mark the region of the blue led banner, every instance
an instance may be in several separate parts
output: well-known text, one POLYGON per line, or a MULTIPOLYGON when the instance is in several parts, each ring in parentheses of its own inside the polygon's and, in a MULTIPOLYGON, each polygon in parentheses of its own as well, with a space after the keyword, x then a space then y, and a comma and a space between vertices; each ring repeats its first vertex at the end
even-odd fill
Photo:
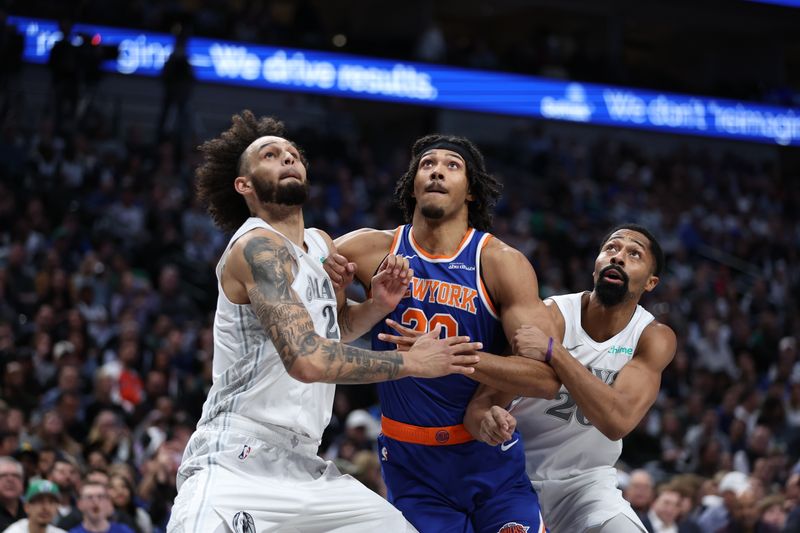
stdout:
MULTIPOLYGON (((595 124, 786 145, 800 145, 800 110, 752 103, 584 83, 559 81, 536 77, 456 68, 437 65, 374 59, 343 54, 271 47, 194 37, 189 41, 188 52, 197 78, 203 81, 385 101, 595 124)), ((157 77, 172 50, 174 38, 169 35, 134 30, 76 24, 73 40, 76 44, 87 39, 93 44, 119 46, 118 59, 103 63, 104 71, 157 77)), ((51 48, 62 36, 54 21, 14 17, 8 18, 25 36, 24 60, 33 63, 46 63, 51 48)))

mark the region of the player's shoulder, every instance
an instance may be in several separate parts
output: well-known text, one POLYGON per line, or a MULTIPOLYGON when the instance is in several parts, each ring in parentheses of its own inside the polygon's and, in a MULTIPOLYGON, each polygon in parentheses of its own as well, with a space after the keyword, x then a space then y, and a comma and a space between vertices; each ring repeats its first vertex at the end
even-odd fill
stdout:
POLYGON ((270 242, 279 244, 285 247, 284 241, 280 234, 276 231, 265 227, 254 227, 237 238, 230 248, 233 250, 243 250, 249 245, 255 242, 262 242, 265 240, 270 242))
POLYGON ((395 237, 396 229, 383 230, 371 228, 363 228, 351 232, 334 239, 333 243, 336 247, 339 253, 349 258, 355 259, 357 257, 371 256, 373 254, 386 255, 391 248, 395 237))
POLYGON ((393 229, 383 230, 371 228, 362 228, 348 233, 333 240, 333 242, 339 250, 355 247, 362 248, 384 248, 389 249, 394 239, 397 229, 393 229))
POLYGON ((498 238, 493 236, 486 244, 481 251, 481 269, 486 280, 489 284, 494 279, 506 279, 510 281, 516 280, 521 281, 521 277, 533 275, 535 282, 535 275, 531 263, 522 252, 498 238))
POLYGON ((519 262, 530 263, 522 252, 493 235, 492 238, 488 240, 481 252, 481 261, 498 264, 512 262, 511 265, 515 264, 519 262))
POLYGON ((637 354, 643 354, 671 361, 675 353, 677 345, 677 340, 675 332, 667 325, 656 320, 652 320, 643 330, 637 346, 637 354))
POLYGON ((643 330, 641 338, 645 338, 648 340, 653 340, 660 342, 670 341, 675 342, 676 340, 676 335, 671 327, 655 319, 654 319, 643 330))

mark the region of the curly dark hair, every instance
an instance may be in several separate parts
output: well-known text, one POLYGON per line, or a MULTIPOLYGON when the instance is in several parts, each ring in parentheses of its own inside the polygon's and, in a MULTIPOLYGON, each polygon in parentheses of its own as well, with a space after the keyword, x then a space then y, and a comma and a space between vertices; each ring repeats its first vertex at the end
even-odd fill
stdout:
POLYGON ((468 205, 468 222, 470 226, 482 231, 487 231, 491 229, 492 221, 492 211, 500 196, 502 185, 495 177, 488 173, 483 156, 475 144, 464 137, 438 134, 431 134, 418 139, 413 145, 411 152, 412 156, 408 169, 398 180, 394 193, 394 200, 403 212, 406 223, 411 223, 417 200, 413 197, 414 180, 422 157, 428 147, 440 142, 453 144, 465 150, 471 157, 465 159, 469 190, 475 199, 468 205))
MULTIPOLYGON (((245 149, 260 137, 267 136, 285 137, 285 128, 283 122, 271 117, 264 116, 257 119, 251 110, 244 110, 240 114, 232 115, 232 126, 216 138, 206 141, 197 148, 204 155, 204 162, 195 170, 196 182, 196 190, 198 197, 206 206, 215 224, 224 231, 233 232, 250 216, 250 211, 243 197, 235 190, 233 185, 235 178, 249 173, 249 163, 244 156, 245 149)), ((301 149, 292 143, 298 149, 302 163, 308 168, 307 161, 301 149)))

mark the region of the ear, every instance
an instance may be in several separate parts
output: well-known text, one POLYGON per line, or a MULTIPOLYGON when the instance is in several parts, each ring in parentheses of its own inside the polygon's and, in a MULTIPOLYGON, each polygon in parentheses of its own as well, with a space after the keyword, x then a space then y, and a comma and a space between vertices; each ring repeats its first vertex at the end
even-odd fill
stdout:
POLYGON ((252 183, 249 177, 240 176, 235 179, 234 183, 234 187, 236 191, 240 194, 246 194, 252 190, 252 183))
POLYGON ((660 280, 659 276, 651 275, 648 279, 646 283, 644 288, 646 292, 651 292, 658 284, 660 280))
POLYGON ((467 202, 473 202, 475 199, 474 195, 472 194, 471 190, 468 190, 466 197, 467 202))

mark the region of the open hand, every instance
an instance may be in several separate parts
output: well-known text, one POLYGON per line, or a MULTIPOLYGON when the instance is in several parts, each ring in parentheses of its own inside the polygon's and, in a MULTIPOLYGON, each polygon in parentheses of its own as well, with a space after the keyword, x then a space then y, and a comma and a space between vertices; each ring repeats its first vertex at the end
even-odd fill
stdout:
POLYGON ((397 331, 400 335, 393 335, 385 333, 378 333, 378 339, 385 342, 395 344, 398 351, 408 351, 410 348, 423 333, 419 331, 406 327, 395 321, 387 318, 385 322, 387 325, 397 331))
POLYGON ((372 278, 371 287, 371 295, 374 303, 387 313, 391 312, 405 295, 413 276, 413 269, 409 268, 408 260, 401 255, 389 254, 381 264, 376 275, 372 278))
POLYGON ((442 325, 437 325, 434 329, 418 338, 413 344, 405 357, 405 361, 409 364, 410 375, 417 377, 433 378, 451 374, 459 374, 468 375, 474 372, 473 365, 480 361, 480 357, 474 353, 482 348, 482 342, 471 342, 468 336, 457 336, 440 339, 442 325))

